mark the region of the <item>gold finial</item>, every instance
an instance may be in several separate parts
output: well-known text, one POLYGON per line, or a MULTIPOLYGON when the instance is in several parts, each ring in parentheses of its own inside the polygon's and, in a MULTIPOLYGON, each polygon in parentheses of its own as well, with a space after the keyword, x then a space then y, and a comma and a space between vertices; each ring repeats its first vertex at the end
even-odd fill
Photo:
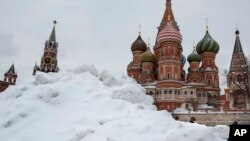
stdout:
POLYGON ((150 38, 148 36, 148 47, 150 47, 150 38))
POLYGON ((208 18, 206 18, 206 31, 208 31, 208 18))
POLYGON ((195 49, 195 41, 193 41, 193 49, 195 49))
POLYGON ((239 27, 237 22, 236 25, 236 30, 238 30, 238 26, 239 27))
POLYGON ((55 20, 52 22, 55 24, 57 24, 57 21, 55 20))
POLYGON ((141 24, 139 24, 139 35, 141 35, 141 24))

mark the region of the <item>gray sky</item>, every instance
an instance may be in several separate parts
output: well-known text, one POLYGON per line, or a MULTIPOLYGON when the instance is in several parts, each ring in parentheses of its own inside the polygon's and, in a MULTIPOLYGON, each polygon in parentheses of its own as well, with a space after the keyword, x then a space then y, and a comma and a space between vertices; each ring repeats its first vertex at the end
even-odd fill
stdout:
MULTIPOLYGON (((97 68, 110 70, 115 73, 126 73, 126 68, 128 64, 132 59, 132 55, 130 49, 132 43, 138 35, 138 25, 142 24, 142 36, 146 43, 149 36, 150 40, 152 46, 155 42, 157 28, 162 18, 165 8, 165 0, 74 0, 0 0, 0 15, 1 19, 0 28, 0 79, 3 79, 3 74, 10 66, 14 62, 20 79, 24 79, 31 76, 33 67, 37 60, 39 65, 43 52, 45 40, 49 38, 53 25, 53 20, 57 19, 56 32, 57 40, 59 44, 58 60, 60 69, 74 68, 83 64, 94 64, 97 68)), ((209 22, 209 29, 211 36, 220 44, 220 50, 216 61, 219 68, 221 69, 229 67, 232 52, 235 40, 235 31, 237 22, 240 32, 241 43, 247 56, 249 54, 250 39, 250 22, 248 13, 250 13, 250 0, 172 0, 174 14, 182 33, 183 39, 182 43, 184 50, 183 55, 188 56, 192 51, 193 41, 197 42, 201 40, 205 34, 205 19, 208 18, 209 22)), ((188 62, 185 67, 188 68, 188 62)))

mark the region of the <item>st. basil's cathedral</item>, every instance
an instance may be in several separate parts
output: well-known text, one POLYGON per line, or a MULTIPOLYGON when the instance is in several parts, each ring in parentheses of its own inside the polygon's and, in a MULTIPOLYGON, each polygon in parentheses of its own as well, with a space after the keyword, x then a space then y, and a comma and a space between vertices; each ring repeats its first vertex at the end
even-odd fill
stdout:
MULTIPOLYGON (((171 0, 166 0, 166 7, 164 15, 159 27, 155 44, 152 52, 149 45, 144 42, 140 34, 130 47, 133 55, 133 61, 128 65, 127 70, 128 75, 133 78, 146 89, 146 94, 151 95, 158 110, 164 110, 173 111, 178 108, 182 108, 195 111, 205 111, 209 110, 214 111, 250 111, 250 75, 249 66, 240 41, 240 33, 238 29, 235 31, 236 38, 230 66, 227 76, 227 87, 223 92, 220 88, 218 67, 215 60, 220 48, 218 43, 214 40, 210 34, 207 25, 206 31, 204 36, 192 50, 186 59, 183 54, 182 37, 179 27, 174 17, 171 0), (187 59, 189 65, 187 73, 184 68, 187 59)), ((43 55, 41 59, 40 65, 35 64, 33 68, 33 76, 38 71, 46 73, 50 72, 55 73, 59 71, 57 58, 58 44, 56 37, 55 27, 56 21, 54 21, 54 25, 49 39, 45 41, 45 45, 43 55)), ((13 63, 10 68, 4 75, 4 80, 0 82, 0 93, 7 89, 11 85, 16 85, 17 74, 13 63)))
POLYGON ((157 33, 155 45, 153 48, 154 54, 151 50, 149 44, 147 47, 140 34, 130 47, 133 55, 133 61, 128 65, 127 70, 128 75, 133 78, 146 89, 146 93, 152 96, 155 104, 159 110, 165 110, 172 111, 178 108, 182 108, 195 111, 204 110, 218 111, 221 110, 236 110, 234 111, 250 110, 249 77, 250 75, 246 60, 239 38, 239 30, 236 31, 236 41, 229 73, 228 76, 228 87, 225 91, 225 95, 220 95, 221 90, 219 80, 219 73, 218 68, 215 62, 216 56, 220 48, 219 44, 214 40, 210 34, 207 25, 204 37, 193 48, 193 50, 187 58, 189 65, 187 74, 184 69, 186 59, 182 53, 183 52, 182 43, 182 36, 178 25, 174 17, 171 0, 167 0, 165 12, 157 33), (246 66, 243 69, 242 66, 246 66))

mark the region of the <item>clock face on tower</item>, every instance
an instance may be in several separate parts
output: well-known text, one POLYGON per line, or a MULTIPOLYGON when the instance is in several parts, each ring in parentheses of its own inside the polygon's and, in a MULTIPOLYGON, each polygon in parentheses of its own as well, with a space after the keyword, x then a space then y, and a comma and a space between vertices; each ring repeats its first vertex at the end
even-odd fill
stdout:
POLYGON ((44 57, 44 63, 46 64, 50 64, 52 61, 51 57, 44 57))

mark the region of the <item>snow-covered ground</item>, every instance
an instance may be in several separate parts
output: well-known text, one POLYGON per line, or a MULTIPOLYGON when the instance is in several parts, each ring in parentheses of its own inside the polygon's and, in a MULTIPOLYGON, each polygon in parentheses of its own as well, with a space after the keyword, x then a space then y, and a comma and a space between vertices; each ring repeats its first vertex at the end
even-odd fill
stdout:
POLYGON ((47 74, 39 73, 31 80, 17 86, 12 86, 6 91, 0 94, 0 140, 3 141, 225 141, 228 135, 228 128, 224 126, 209 127, 202 125, 181 122, 174 120, 168 112, 164 111, 156 111, 156 109, 152 104, 152 98, 144 94, 145 90, 133 80, 126 76, 118 75, 113 75, 106 71, 100 73, 92 66, 83 66, 74 70, 64 71, 54 74, 51 73, 47 74))

